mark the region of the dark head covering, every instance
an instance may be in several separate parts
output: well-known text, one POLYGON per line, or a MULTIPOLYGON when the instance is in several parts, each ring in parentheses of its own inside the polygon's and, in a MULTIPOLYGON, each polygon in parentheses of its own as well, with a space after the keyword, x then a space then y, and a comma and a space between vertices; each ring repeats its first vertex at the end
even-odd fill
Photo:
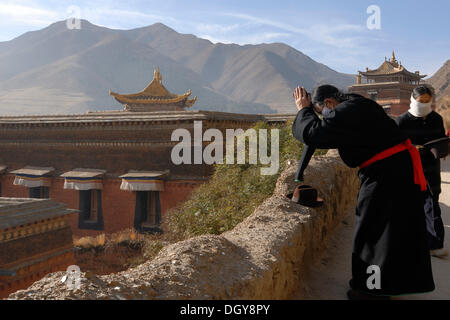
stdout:
POLYGON ((344 101, 348 99, 347 95, 339 91, 339 89, 331 85, 322 85, 317 87, 313 90, 312 97, 312 103, 315 104, 319 104, 319 105, 323 104, 324 100, 328 98, 333 98, 340 102, 344 101))
POLYGON ((418 86, 414 88, 412 95, 415 100, 418 96, 419 96, 423 94, 429 94, 432 98, 433 96, 433 89, 425 84, 418 86))

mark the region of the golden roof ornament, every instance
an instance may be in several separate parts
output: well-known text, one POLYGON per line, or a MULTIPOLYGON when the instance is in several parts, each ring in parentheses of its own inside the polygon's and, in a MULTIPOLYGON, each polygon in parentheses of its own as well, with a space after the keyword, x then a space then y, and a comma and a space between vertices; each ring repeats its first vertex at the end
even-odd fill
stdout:
POLYGON ((362 76, 367 77, 374 77, 390 75, 394 75, 400 73, 404 74, 408 78, 415 80, 423 78, 427 75, 422 75, 418 73, 413 73, 409 71, 402 65, 401 61, 397 61, 394 50, 392 52, 392 56, 388 61, 385 56, 385 61, 377 68, 372 70, 366 67, 366 72, 358 71, 362 76))
POLYGON ((397 62, 395 56, 394 49, 392 52, 391 62, 395 62, 393 63, 397 62))
POLYGON ((154 77, 150 84, 140 92, 131 94, 120 94, 110 91, 110 95, 114 97, 118 102, 125 105, 124 110, 127 111, 145 111, 184 110, 184 108, 191 107, 196 102, 197 96, 192 99, 187 99, 191 94, 191 90, 188 90, 185 94, 179 95, 170 93, 162 84, 162 76, 158 67, 154 71, 154 77))
POLYGON ((157 67, 154 71, 154 80, 155 80, 162 84, 162 76, 159 70, 159 67, 157 67))

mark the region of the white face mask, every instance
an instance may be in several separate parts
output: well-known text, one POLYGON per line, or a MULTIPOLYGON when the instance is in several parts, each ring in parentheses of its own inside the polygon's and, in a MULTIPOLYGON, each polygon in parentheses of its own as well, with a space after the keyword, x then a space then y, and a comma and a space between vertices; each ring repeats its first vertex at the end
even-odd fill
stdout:
POLYGON ((408 111, 410 113, 414 116, 417 117, 423 117, 427 115, 432 112, 431 106, 432 102, 427 103, 423 103, 416 101, 411 95, 411 99, 410 108, 408 111))
POLYGON ((327 107, 325 105, 322 110, 322 115, 324 116, 326 116, 333 110, 327 107))

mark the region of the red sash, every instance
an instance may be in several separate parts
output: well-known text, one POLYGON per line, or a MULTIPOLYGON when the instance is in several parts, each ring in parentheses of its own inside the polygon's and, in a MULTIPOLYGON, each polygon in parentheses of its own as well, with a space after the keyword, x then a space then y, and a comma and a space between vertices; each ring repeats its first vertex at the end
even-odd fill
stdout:
POLYGON ((358 167, 364 168, 375 162, 386 158, 404 150, 408 150, 411 156, 414 173, 414 180, 415 184, 420 185, 421 191, 425 191, 427 188, 427 182, 425 177, 423 171, 420 155, 417 149, 414 147, 409 139, 408 139, 403 142, 399 144, 385 150, 377 154, 368 160, 363 163, 358 167))

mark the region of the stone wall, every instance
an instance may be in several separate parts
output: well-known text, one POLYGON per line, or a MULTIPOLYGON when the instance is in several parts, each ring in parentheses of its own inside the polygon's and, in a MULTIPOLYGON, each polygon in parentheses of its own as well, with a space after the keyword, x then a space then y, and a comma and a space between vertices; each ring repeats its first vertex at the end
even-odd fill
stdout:
POLYGON ((206 235, 196 237, 167 246, 152 260, 133 268, 119 273, 102 276, 82 272, 81 286, 79 290, 69 291, 60 280, 64 272, 53 273, 32 285, 29 289, 19 291, 11 295, 10 299, 222 299, 288 299, 297 295, 302 286, 302 278, 309 263, 321 253, 328 235, 348 213, 353 212, 359 186, 356 170, 346 167, 336 155, 329 152, 329 156, 314 158, 306 172, 307 183, 315 186, 326 202, 324 206, 316 209, 307 208, 291 202, 286 196, 295 186, 294 177, 297 165, 293 162, 280 176, 273 195, 257 208, 251 215, 232 230, 220 235, 206 235))

